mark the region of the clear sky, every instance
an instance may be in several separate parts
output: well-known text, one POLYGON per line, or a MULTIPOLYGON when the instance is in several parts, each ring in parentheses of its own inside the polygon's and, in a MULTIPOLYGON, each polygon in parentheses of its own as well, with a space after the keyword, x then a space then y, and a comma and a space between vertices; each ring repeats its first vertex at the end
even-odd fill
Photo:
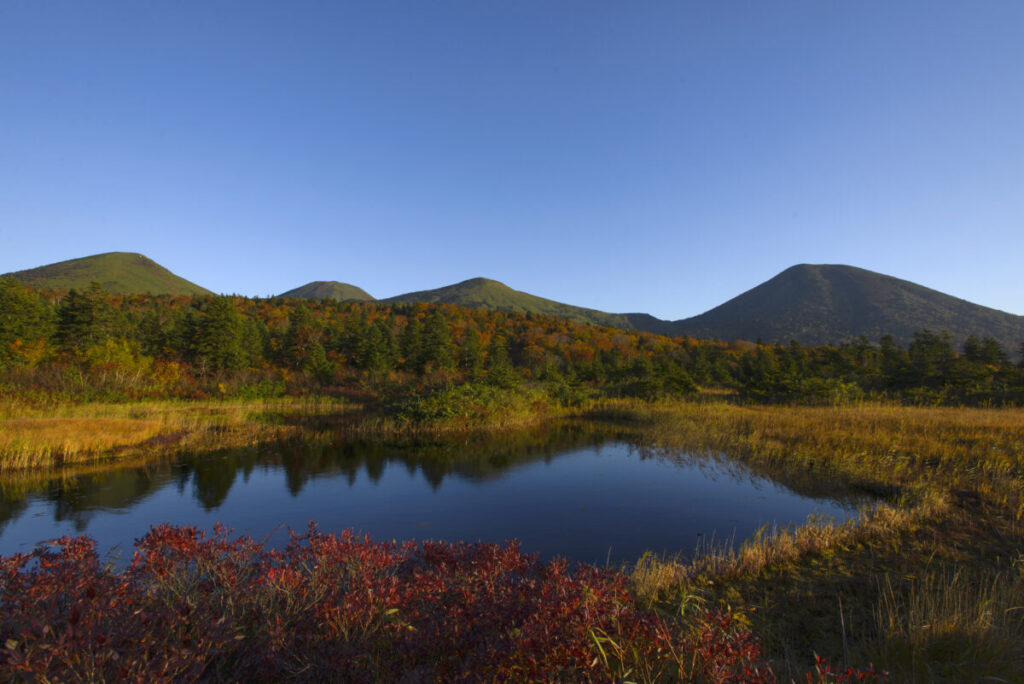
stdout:
POLYGON ((698 314, 798 263, 845 263, 893 275, 989 306, 1024 315, 1024 1, 867 0, 622 2, 514 0, 324 2, 0 0, 0 273, 106 251, 137 251, 211 290, 252 295, 278 293, 313 280, 350 281, 379 298, 485 275, 540 296, 614 312, 644 311, 671 320, 698 314))

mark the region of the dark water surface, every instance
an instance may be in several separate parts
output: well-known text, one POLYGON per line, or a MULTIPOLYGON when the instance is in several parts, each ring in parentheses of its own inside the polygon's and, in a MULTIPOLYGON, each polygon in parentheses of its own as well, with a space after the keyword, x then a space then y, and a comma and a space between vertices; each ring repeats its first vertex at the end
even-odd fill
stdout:
POLYGON ((62 480, 0 483, 0 554, 9 555, 61 535, 87 533, 98 541, 102 550, 130 553, 133 540, 161 521, 209 528, 219 521, 243 533, 281 545, 287 538, 286 527, 303 531, 311 519, 328 533, 349 527, 369 533, 374 539, 521 540, 523 551, 601 564, 635 561, 644 551, 689 555, 701 539, 744 540, 765 524, 802 523, 813 513, 844 520, 856 513, 856 499, 829 498, 790 477, 789 486, 754 473, 730 459, 643 448, 629 438, 595 427, 572 424, 503 436, 414 444, 367 443, 344 441, 283 445, 187 456, 175 462, 117 470, 62 480))

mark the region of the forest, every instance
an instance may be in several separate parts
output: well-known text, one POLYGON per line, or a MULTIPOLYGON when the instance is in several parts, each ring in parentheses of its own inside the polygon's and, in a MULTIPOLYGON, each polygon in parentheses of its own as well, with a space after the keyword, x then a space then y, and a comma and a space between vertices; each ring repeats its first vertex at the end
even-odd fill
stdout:
POLYGON ((991 338, 969 337, 958 350, 944 331, 920 330, 905 349, 886 336, 835 346, 716 341, 625 331, 541 315, 428 304, 390 304, 224 296, 112 295, 95 285, 84 291, 39 291, 11 279, 0 279, 0 388, 26 399, 37 396, 69 401, 115 401, 148 398, 258 398, 313 394, 354 398, 387 404, 457 385, 514 387, 527 382, 567 405, 599 397, 663 398, 707 391, 733 395, 745 401, 834 404, 873 398, 927 405, 1020 405, 1024 400, 1024 359, 1024 349, 1006 350, 991 338))
POLYGON ((660 397, 689 394, 700 390, 726 392, 751 401, 834 403, 869 398, 885 398, 920 404, 1020 404, 1024 399, 1024 361, 1017 361, 993 339, 971 337, 958 350, 945 332, 921 330, 904 349, 888 336, 836 346, 783 345, 676 338, 604 328, 544 315, 428 304, 394 304, 207 296, 110 295, 95 285, 85 291, 41 292, 8 279, 0 281, 0 386, 28 398, 35 393, 65 400, 119 400, 145 398, 271 397, 284 395, 321 394, 387 400, 465 383, 508 387, 527 382, 543 387, 552 397, 569 404, 591 397, 660 397))

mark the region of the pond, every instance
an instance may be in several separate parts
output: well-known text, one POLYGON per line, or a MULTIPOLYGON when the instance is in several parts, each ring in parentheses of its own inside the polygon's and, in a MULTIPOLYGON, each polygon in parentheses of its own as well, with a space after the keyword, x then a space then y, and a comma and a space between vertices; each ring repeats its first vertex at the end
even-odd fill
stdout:
POLYGON ((210 528, 216 521, 277 546, 287 541, 287 528, 303 531, 314 520, 323 532, 357 529, 377 540, 431 539, 499 542, 518 538, 525 552, 604 565, 634 561, 645 552, 690 555, 701 541, 743 541, 763 525, 803 523, 812 513, 841 520, 854 516, 861 498, 817 491, 814 485, 791 477, 787 483, 759 474, 724 456, 699 455, 642 446, 635 436, 592 425, 563 424, 515 434, 403 443, 360 442, 339 438, 183 456, 173 461, 54 480, 0 482, 0 555, 31 550, 37 543, 67 534, 90 534, 103 552, 130 552, 133 540, 161 521, 210 528))

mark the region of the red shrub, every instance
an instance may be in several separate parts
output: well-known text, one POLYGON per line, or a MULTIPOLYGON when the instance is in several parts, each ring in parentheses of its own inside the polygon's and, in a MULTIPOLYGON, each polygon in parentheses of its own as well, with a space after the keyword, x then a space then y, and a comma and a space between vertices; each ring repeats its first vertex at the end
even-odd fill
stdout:
POLYGON ((711 682, 772 681, 753 636, 725 615, 707 613, 696 629, 680 632, 652 613, 641 611, 630 598, 623 575, 583 565, 570 570, 563 560, 545 564, 521 553, 516 544, 376 543, 349 533, 294 535, 285 550, 271 550, 247 537, 233 538, 221 527, 209 538, 196 528, 161 525, 139 540, 130 566, 119 573, 101 565, 91 539, 66 537, 34 552, 0 559, 0 668, 34 678, 155 681, 191 679, 278 681, 283 679, 360 681, 593 680, 685 678, 711 682))

